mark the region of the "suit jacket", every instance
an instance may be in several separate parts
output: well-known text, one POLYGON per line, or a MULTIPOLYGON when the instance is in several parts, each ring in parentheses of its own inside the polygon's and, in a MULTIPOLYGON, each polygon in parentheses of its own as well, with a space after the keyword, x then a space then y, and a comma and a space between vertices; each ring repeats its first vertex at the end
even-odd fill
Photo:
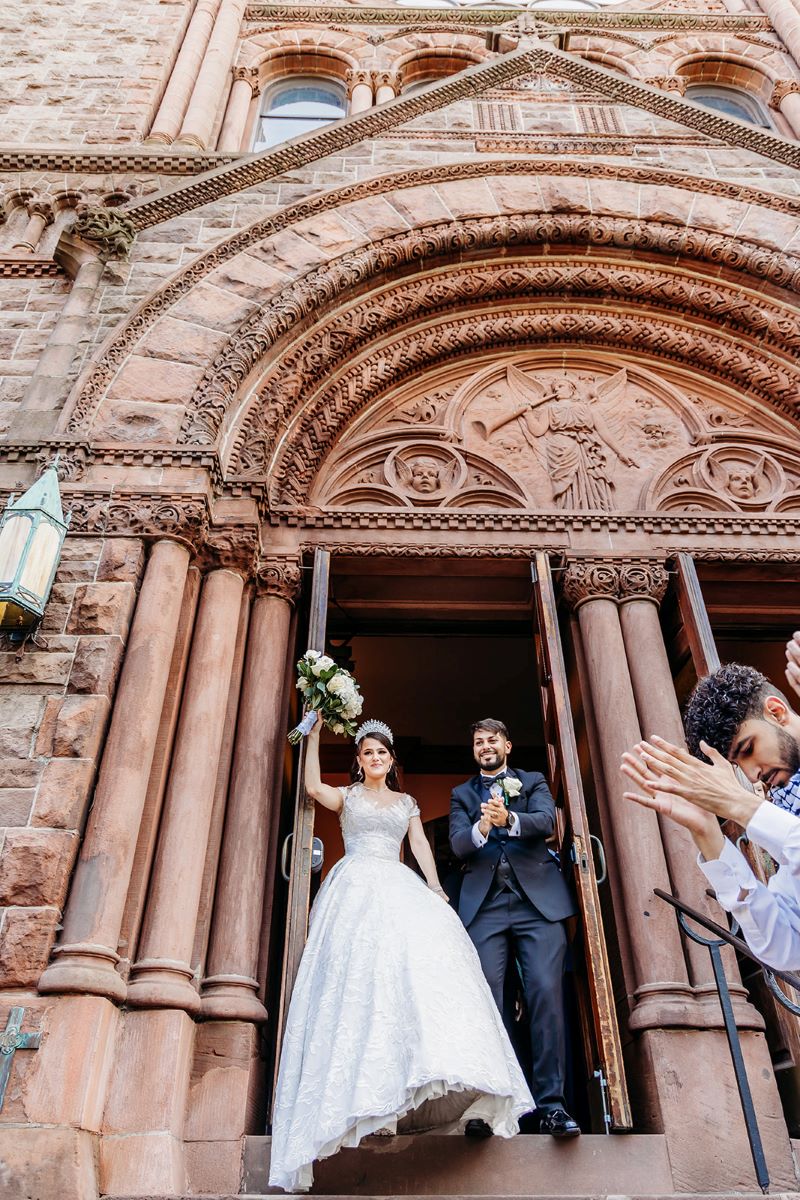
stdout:
POLYGON ((487 841, 479 850, 472 840, 472 828, 481 815, 480 806, 487 797, 478 775, 455 788, 451 795, 450 826, 450 844, 455 855, 466 864, 459 902, 459 914, 466 927, 473 921, 489 891, 500 856, 504 851, 519 883, 530 901, 545 918, 551 921, 564 920, 577 912, 574 900, 557 861, 547 848, 546 840, 555 829, 555 806, 543 775, 509 768, 506 774, 519 780, 523 786, 518 796, 510 800, 509 809, 518 815, 521 835, 511 838, 506 828, 492 828, 487 841))

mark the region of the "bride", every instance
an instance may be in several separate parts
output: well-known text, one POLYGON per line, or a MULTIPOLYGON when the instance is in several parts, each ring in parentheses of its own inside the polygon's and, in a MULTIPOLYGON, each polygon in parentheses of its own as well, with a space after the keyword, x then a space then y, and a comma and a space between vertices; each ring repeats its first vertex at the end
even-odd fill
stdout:
POLYGON ((414 800, 399 790, 391 730, 380 721, 368 721, 356 732, 356 754, 349 787, 337 788, 321 782, 319 758, 320 721, 308 736, 305 789, 320 804, 340 814, 346 852, 323 883, 311 913, 310 930, 288 1012, 273 1115, 270 1185, 295 1192, 311 1187, 313 1161, 357 1145, 366 1135, 458 1125, 471 1133, 512 1137, 518 1130, 518 1117, 535 1108, 472 944, 459 918, 448 906, 414 800), (428 886, 398 859, 406 834, 428 886))

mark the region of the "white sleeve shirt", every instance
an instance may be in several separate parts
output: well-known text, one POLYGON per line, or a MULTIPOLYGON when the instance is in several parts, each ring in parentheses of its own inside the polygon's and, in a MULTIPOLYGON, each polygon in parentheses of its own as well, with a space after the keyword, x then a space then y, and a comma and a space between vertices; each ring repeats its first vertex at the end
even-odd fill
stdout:
POLYGON ((766 885, 756 877, 743 854, 727 838, 719 859, 707 861, 698 855, 698 863, 715 892, 720 905, 734 916, 750 949, 767 964, 779 970, 800 971, 800 818, 765 801, 751 818, 746 831, 749 840, 767 851, 779 863, 779 869, 766 885))
MULTIPOLYGON (((520 837, 520 825, 518 816, 515 812, 509 811, 509 820, 508 831, 510 837, 520 837)), ((476 821, 472 828, 472 837, 473 843, 477 848, 481 848, 488 841, 488 836, 484 836, 480 831, 479 826, 480 822, 476 821)))

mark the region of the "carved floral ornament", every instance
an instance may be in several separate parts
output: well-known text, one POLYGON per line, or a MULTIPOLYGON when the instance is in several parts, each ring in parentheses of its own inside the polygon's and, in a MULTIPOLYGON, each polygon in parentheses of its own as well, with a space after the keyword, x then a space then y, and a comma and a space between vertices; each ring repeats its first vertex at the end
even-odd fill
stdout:
POLYGON ((575 558, 568 561, 561 577, 563 596, 567 603, 576 610, 586 603, 599 600, 608 600, 618 603, 646 600, 659 604, 663 598, 668 584, 668 573, 664 561, 636 558, 619 560, 575 558))
POLYGON ((585 513, 800 512, 800 458, 785 446, 787 437, 800 447, 800 435, 734 404, 731 396, 691 393, 652 370, 633 363, 620 366, 609 354, 584 352, 561 356, 552 351, 498 357, 480 369, 449 364, 430 374, 428 382, 414 381, 366 410, 340 437, 305 501, 309 511, 451 510, 585 513))

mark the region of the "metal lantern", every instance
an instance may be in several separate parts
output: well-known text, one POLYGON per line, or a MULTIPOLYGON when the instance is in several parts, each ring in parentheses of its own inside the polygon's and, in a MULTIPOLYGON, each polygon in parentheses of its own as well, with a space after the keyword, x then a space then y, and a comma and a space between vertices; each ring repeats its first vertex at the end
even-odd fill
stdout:
POLYGON ((67 528, 62 509, 56 460, 18 500, 11 497, 0 521, 0 630, 21 641, 41 620, 52 586, 67 528))

